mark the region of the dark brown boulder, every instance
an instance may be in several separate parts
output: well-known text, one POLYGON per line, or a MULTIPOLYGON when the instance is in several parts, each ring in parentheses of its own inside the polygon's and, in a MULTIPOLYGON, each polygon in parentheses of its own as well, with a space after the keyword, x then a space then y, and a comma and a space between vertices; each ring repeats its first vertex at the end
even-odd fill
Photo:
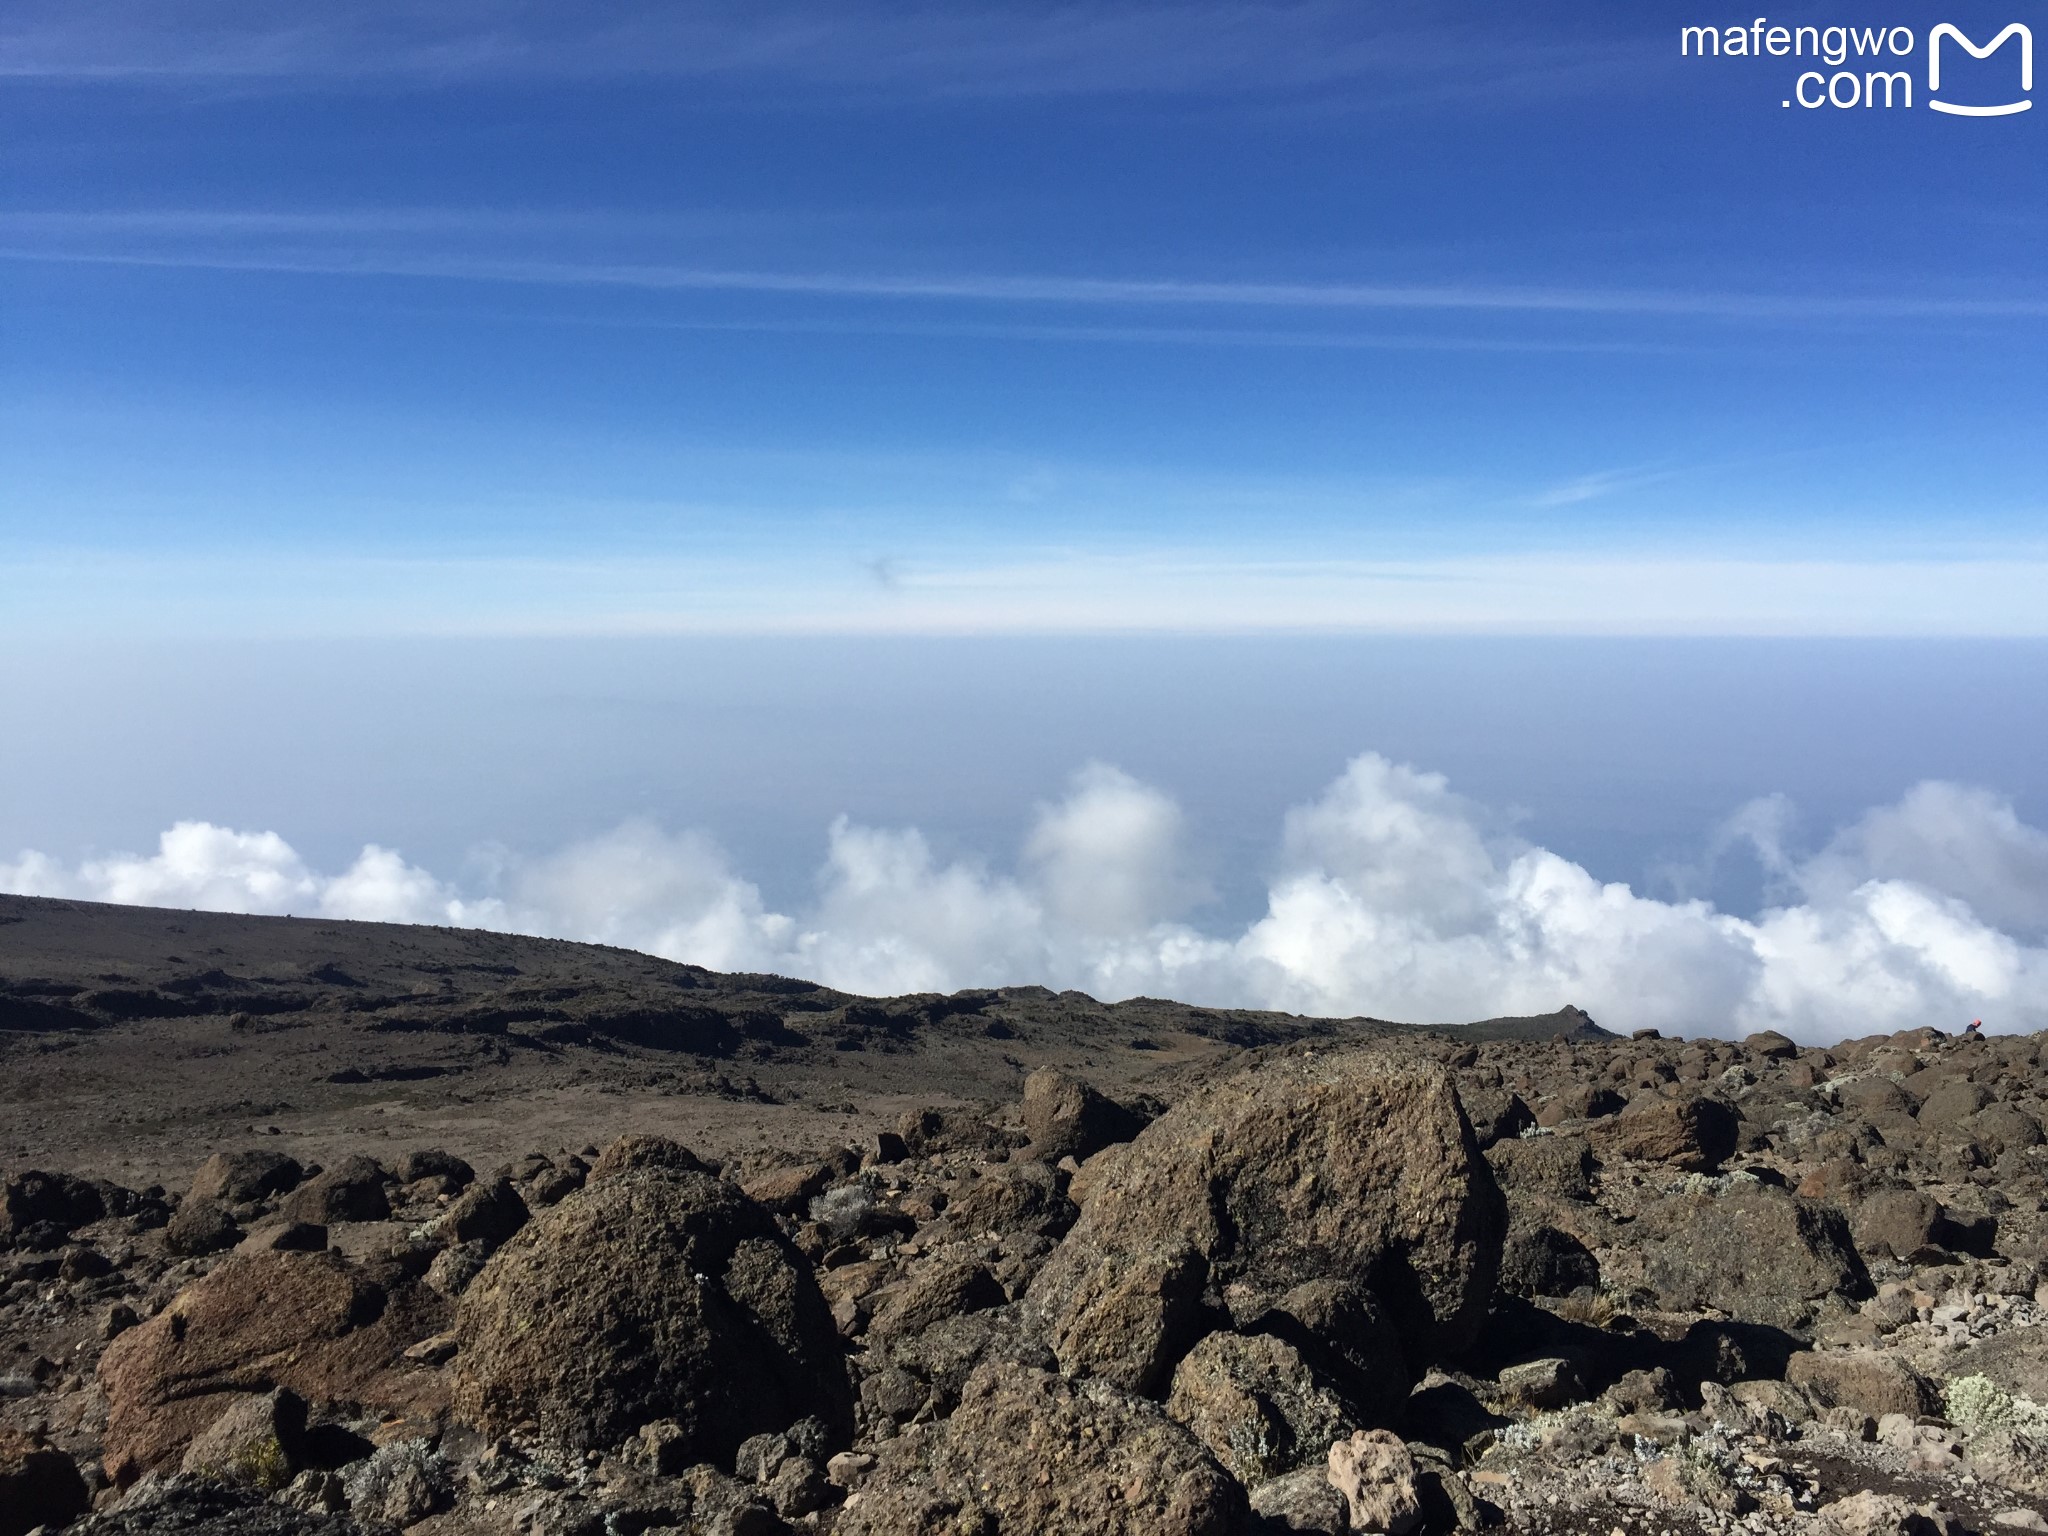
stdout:
POLYGON ((652 1134, 635 1133, 620 1137, 605 1148, 590 1167, 586 1181, 592 1183, 633 1171, 647 1171, 712 1175, 716 1170, 686 1147, 670 1138, 652 1134))
POLYGON ((425 1412, 443 1400, 439 1374, 406 1364, 404 1349, 444 1327, 448 1313, 441 1299, 415 1286, 387 1290, 334 1252, 238 1254, 183 1291, 157 1316, 120 1334, 103 1353, 97 1373, 109 1403, 104 1456, 110 1474, 121 1482, 175 1464, 191 1441, 238 1398, 286 1387, 314 1405, 341 1404, 368 1411, 425 1412))
POLYGON ((583 1190, 529 1220, 463 1292, 458 1306, 455 1399, 459 1413, 490 1434, 522 1428, 567 1451, 613 1446, 648 1422, 672 1418, 692 1460, 728 1461, 741 1441, 814 1414, 840 1430, 850 1425, 850 1395, 833 1320, 807 1265, 763 1207, 708 1174, 644 1166, 602 1173, 583 1190))
POLYGON ((1079 1212, 1062 1188, 1060 1177, 1043 1161, 1027 1159, 991 1167, 950 1202, 946 1212, 951 1222, 964 1232, 1026 1232, 1058 1238, 1072 1227, 1079 1212))
POLYGON ((1599 1285, 1600 1271, 1596 1257, 1578 1237, 1550 1225, 1537 1223, 1512 1228, 1505 1246, 1500 1275, 1501 1290, 1523 1296, 1565 1297, 1584 1287, 1599 1285))
POLYGON ((1846 1079, 1839 1079, 1830 1085, 1837 1100, 1843 1107, 1854 1110, 1866 1119, 1880 1114, 1909 1115, 1914 1107, 1914 1100, 1893 1081, 1877 1074, 1846 1079))
POLYGON ((1024 1126, 1031 1139, 1029 1155, 1053 1164, 1066 1155, 1082 1161, 1108 1146, 1132 1139, 1144 1125, 1142 1118, 1079 1079, 1057 1069, 1048 1067, 1031 1072, 1024 1085, 1021 1109, 1024 1126))
POLYGON ((467 1161, 439 1148, 419 1148, 404 1154, 398 1162, 396 1173, 399 1182, 407 1184, 430 1178, 446 1179, 464 1188, 476 1178, 473 1168, 467 1161))
POLYGON ((1505 1088, 1471 1088, 1461 1084, 1458 1089, 1479 1146, 1483 1151, 1500 1142, 1517 1137, 1536 1125, 1535 1115, 1521 1095, 1505 1088))
POLYGON ((197 1169, 186 1195, 187 1200, 216 1200, 232 1206, 266 1199, 289 1192, 303 1180, 304 1172, 297 1160, 276 1152, 258 1149, 215 1153, 197 1169))
POLYGON ((1629 1102, 1617 1091, 1605 1086, 1580 1084, 1567 1088, 1538 1108, 1536 1113, 1537 1123, 1545 1127, 1553 1127, 1569 1122, 1603 1119, 1621 1112, 1629 1102))
POLYGON ((940 1254, 916 1264, 907 1280, 887 1294, 876 1311, 869 1331, 878 1336, 919 1333, 943 1319, 1005 1305, 1009 1299, 985 1264, 966 1254, 940 1254))
POLYGON ((1983 1085, 1967 1080, 1950 1080, 1932 1088, 1920 1105, 1917 1118, 1922 1126, 1933 1128, 1945 1128, 1957 1126, 1991 1104, 1994 1096, 1983 1085))
POLYGON ((530 1213, 524 1200, 509 1182, 501 1179, 473 1182, 436 1222, 436 1230, 451 1245, 478 1241, 493 1249, 506 1241, 527 1222, 530 1213))
POLYGON ((62 1450, 8 1427, 0 1427, 0 1536, 20 1536, 40 1526, 63 1527, 89 1508, 90 1494, 72 1458, 62 1450))
POLYGON ((389 1219, 391 1211, 386 1191, 386 1172, 373 1158, 354 1154, 303 1184, 284 1200, 281 1210, 288 1219, 326 1226, 347 1222, 379 1221, 389 1219))
POLYGON ((1502 1140, 1486 1151, 1487 1160, 1510 1204, 1518 1207, 1545 1199, 1582 1202, 1593 1199, 1593 1176, 1597 1168, 1587 1137, 1575 1135, 1541 1135, 1502 1140))
POLYGON ((1785 1378, 1821 1407, 1848 1407, 1876 1419, 1894 1413, 1917 1417, 1940 1412, 1941 1400, 1934 1386, 1893 1352, 1869 1349, 1798 1352, 1789 1360, 1785 1378))
POLYGON ((1657 1098, 1633 1105, 1617 1118, 1596 1123, 1590 1134, 1603 1156, 1664 1164, 1688 1172, 1714 1172, 1736 1150, 1739 1116, 1723 1102, 1698 1095, 1676 1099, 1657 1098))
POLYGON ((1668 1307, 1682 1311, 1712 1307, 1742 1321, 1789 1329, 1805 1326, 1824 1299, 1860 1300, 1871 1293, 1869 1279, 1842 1214, 1833 1208, 1762 1184, 1716 1194, 1682 1195, 1663 1202, 1643 1215, 1646 1278, 1668 1307))
POLYGON ((1940 1204, 1922 1191, 1901 1187, 1873 1190, 1852 1204, 1849 1223, 1857 1247, 1866 1253, 1904 1259, 1925 1248, 1941 1246, 1944 1226, 1940 1204))
POLYGON ((1194 1436, 1152 1404, 1097 1381, 1074 1382, 1021 1365, 985 1365, 968 1379, 959 1409, 944 1423, 916 1427, 886 1442, 858 1500, 845 1508, 834 1528, 838 1536, 1045 1536, 1085 1532, 1092 1536, 1237 1536, 1246 1514, 1245 1494, 1194 1436))
POLYGON ((1304 1465, 1323 1463, 1331 1445, 1360 1427, 1360 1416, 1293 1346, 1270 1334, 1246 1335, 1218 1331, 1199 1341, 1177 1365, 1165 1407, 1169 1416, 1188 1428, 1242 1484, 1251 1487, 1304 1465))
POLYGON ((9 1177, 0 1196, 0 1235, 16 1235, 40 1227, 61 1234, 98 1220, 106 1214, 105 1200, 96 1184, 66 1173, 26 1170, 9 1177))
POLYGON ((217 1199, 187 1196, 163 1231, 166 1251, 179 1256, 201 1256, 227 1250, 241 1241, 243 1232, 224 1203, 217 1199))
POLYGON ((1080 1220, 1032 1283, 1028 1299, 1064 1369, 1142 1392, 1162 1390, 1180 1355, 1203 1331, 1204 1293, 1222 1296, 1234 1317, 1260 1314, 1305 1281, 1326 1279, 1374 1291, 1418 1356, 1460 1348, 1475 1336, 1491 1299, 1505 1221, 1501 1198, 1443 1070, 1370 1051, 1335 1057, 1293 1058, 1226 1080, 1182 1102, 1113 1155, 1116 1165, 1092 1185, 1080 1220))

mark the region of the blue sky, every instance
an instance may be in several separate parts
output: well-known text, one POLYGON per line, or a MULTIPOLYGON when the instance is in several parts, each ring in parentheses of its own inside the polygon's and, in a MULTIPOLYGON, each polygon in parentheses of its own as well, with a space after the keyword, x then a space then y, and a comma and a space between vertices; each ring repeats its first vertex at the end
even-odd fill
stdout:
MULTIPOLYGON (((2043 630, 2042 357, 2048 331, 2046 114, 1969 121, 1924 110, 1790 110, 1791 60, 1678 58, 1678 26, 1752 18, 1644 5, 740 6, 353 5, 309 18, 263 5, 25 1, 0 18, 0 604, 12 629, 179 635, 1336 629, 2012 635, 2043 630)), ((1949 10, 1785 11, 1773 21, 1912 26, 1922 99, 1927 28, 1945 18, 1984 38, 2014 16, 1974 0, 1949 10)), ((2009 90, 2012 51, 1982 65, 1950 54, 1951 89, 2009 90)))

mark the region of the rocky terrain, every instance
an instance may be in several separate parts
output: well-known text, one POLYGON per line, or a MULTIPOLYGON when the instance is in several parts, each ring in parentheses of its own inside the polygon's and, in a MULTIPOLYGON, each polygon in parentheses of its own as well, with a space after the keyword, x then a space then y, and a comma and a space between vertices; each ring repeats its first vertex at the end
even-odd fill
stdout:
POLYGON ((1929 1029, 1811 1048, 1771 1034, 1735 1041, 1607 1034, 1579 1013, 1433 1029, 1094 1000, 1032 989, 872 1001, 773 977, 726 977, 606 949, 452 931, 143 911, 0 897, 0 1531, 626 1536, 665 1532, 984 1536, 1030 1533, 1800 1533, 1871 1536, 2048 1531, 2048 1036, 1979 1038, 1929 1029))

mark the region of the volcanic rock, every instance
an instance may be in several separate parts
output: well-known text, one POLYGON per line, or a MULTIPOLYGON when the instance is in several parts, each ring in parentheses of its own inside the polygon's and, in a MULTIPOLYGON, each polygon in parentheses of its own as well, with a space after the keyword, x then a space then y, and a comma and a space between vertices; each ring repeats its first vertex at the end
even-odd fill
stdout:
POLYGON ((163 1231, 165 1247, 170 1253, 183 1256, 202 1256, 230 1249, 241 1241, 243 1234, 229 1209, 218 1199, 187 1196, 163 1231))
POLYGON ((452 1245, 476 1242, 494 1250, 520 1229, 529 1219, 528 1207, 515 1188, 506 1179, 472 1182, 435 1224, 435 1231, 452 1245))
POLYGON ((1181 1354, 1202 1332, 1204 1292, 1228 1294, 1233 1315, 1262 1311, 1303 1281, 1327 1278, 1373 1290, 1420 1355, 1461 1347, 1475 1337, 1492 1294, 1505 1223, 1502 1201, 1444 1073, 1370 1052, 1345 1057, 1277 1062, 1194 1095, 1157 1120, 1117 1155, 1115 1174, 1088 1199, 1080 1220, 1031 1284, 1029 1298, 1063 1367, 1145 1393, 1162 1389, 1181 1354))
POLYGON ((765 1210, 732 1187, 670 1159, 601 1167, 586 1189, 533 1218, 462 1293, 457 1312, 456 1405, 465 1418, 492 1435, 524 1427, 557 1446, 578 1451, 613 1445, 654 1419, 674 1419, 696 1460, 725 1461, 745 1438, 817 1413, 841 1431, 850 1423, 850 1396, 832 1318, 807 1265, 765 1210))
POLYGON ((1644 1223, 1653 1237, 1646 1247, 1646 1276, 1668 1307, 1679 1309, 1715 1308, 1731 1316, 1783 1328, 1803 1327, 1823 1299, 1860 1300, 1872 1291, 1844 1218, 1833 1208, 1762 1184, 1716 1194, 1680 1195, 1645 1214, 1644 1223))
POLYGON ((1878 1420, 1892 1412, 1915 1417, 1940 1411, 1940 1398, 1931 1383, 1891 1352, 1859 1349, 1801 1352, 1790 1357, 1785 1380, 1803 1391, 1818 1407, 1849 1407, 1878 1420))
POLYGON ((281 1211, 288 1219, 321 1225, 389 1219, 391 1212, 386 1192, 386 1171, 372 1158, 358 1154, 347 1158, 304 1183, 285 1199, 281 1211))
POLYGON ((62 1527, 87 1510, 90 1503, 89 1491, 72 1458, 63 1451, 11 1428, 0 1427, 0 1536, 20 1536, 40 1526, 62 1527))
POLYGON ((1066 1155, 1082 1161, 1110 1145, 1131 1140, 1143 1126, 1142 1118, 1077 1078, 1053 1068, 1041 1068, 1028 1075, 1024 1085, 1021 1110, 1024 1127, 1031 1137, 1030 1156, 1053 1164, 1066 1155))
POLYGON ((445 1324, 441 1300, 413 1285, 390 1292, 335 1253, 238 1254, 176 1296, 162 1313, 111 1341, 97 1370, 109 1404, 104 1460, 117 1483, 169 1465, 238 1397, 286 1386, 311 1403, 343 1403, 367 1410, 428 1411, 444 1392, 437 1375, 406 1366, 402 1351, 445 1324))
POLYGON ((202 1164, 195 1174, 186 1193, 186 1200, 218 1200, 230 1206, 267 1199, 289 1192, 301 1182, 305 1174, 297 1160, 275 1152, 258 1149, 215 1153, 202 1164))
POLYGON ((1330 1445, 1358 1427, 1358 1415, 1291 1345, 1271 1335, 1244 1336, 1221 1331, 1209 1334, 1184 1356, 1175 1372, 1166 1405, 1168 1415, 1189 1428, 1239 1481, 1250 1486, 1311 1463, 1322 1464, 1330 1445))
POLYGON ((1072 1381, 1017 1365, 991 1365, 974 1372, 952 1420, 905 1433, 885 1443, 861 1493, 843 1509, 834 1536, 949 1536, 966 1530, 1001 1536, 1088 1532, 1092 1536, 1236 1536, 1247 1509, 1242 1491, 1194 1437, 1149 1401, 1130 1396, 1102 1381, 1072 1381))
POLYGON ((1713 1172, 1735 1151, 1739 1116, 1724 1103, 1700 1095, 1677 1099, 1655 1099, 1639 1107, 1633 1106, 1616 1118, 1596 1123, 1592 1134, 1603 1155, 1664 1164, 1689 1172, 1713 1172))
POLYGON ((1330 1447, 1327 1459, 1327 1480, 1345 1498, 1352 1531, 1406 1536, 1421 1524, 1422 1510, 1415 1463, 1404 1441, 1386 1430, 1362 1430, 1330 1447))

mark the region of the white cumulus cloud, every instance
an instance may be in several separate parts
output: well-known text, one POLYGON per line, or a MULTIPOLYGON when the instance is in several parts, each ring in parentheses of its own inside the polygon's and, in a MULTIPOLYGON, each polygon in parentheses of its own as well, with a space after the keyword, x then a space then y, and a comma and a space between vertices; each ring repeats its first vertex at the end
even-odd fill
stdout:
POLYGON ((36 851, 0 866, 0 890, 166 906, 480 926, 615 944, 722 969, 775 970, 870 994, 1034 982, 1116 998, 1146 993, 1205 1003, 1434 1021, 1541 1012, 1576 1001, 1612 1027, 1724 1033, 1771 1027, 1813 1041, 1928 1024, 1953 1029, 1981 1015, 1993 1029, 2048 1028, 2048 834, 2021 822, 2010 802, 1971 786, 1927 782, 1844 828, 1810 858, 1788 852, 1791 807, 1775 797, 1742 808, 1720 837, 1754 844, 1779 896, 1751 918, 1720 912, 1702 900, 1656 900, 1504 831, 1439 776, 1365 753, 1320 795, 1285 817, 1264 913, 1237 932, 1207 931, 1189 919, 1207 893, 1191 875, 1181 810, 1166 793, 1106 764, 1089 764, 1039 813, 1012 870, 939 857, 919 830, 833 823, 813 899, 799 912, 774 912, 708 836, 636 821, 538 858, 506 860, 485 891, 468 893, 374 844, 338 875, 316 873, 282 837, 184 821, 162 835, 155 855, 86 860, 72 867, 36 851))

